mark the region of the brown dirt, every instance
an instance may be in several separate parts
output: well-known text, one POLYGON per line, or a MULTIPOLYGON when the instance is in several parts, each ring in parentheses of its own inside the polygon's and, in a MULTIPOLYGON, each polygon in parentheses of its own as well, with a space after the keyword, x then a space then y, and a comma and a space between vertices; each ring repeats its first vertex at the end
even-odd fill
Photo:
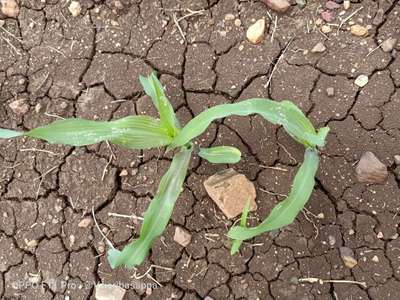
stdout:
MULTIPOLYGON (((353 37, 344 26, 339 35, 331 34, 325 42, 327 52, 320 54, 303 53, 325 38, 317 31, 306 33, 306 21, 314 18, 318 0, 301 11, 295 5, 284 15, 280 16, 274 40, 270 41, 272 26, 265 42, 257 46, 245 42, 245 30, 254 20, 267 15, 265 5, 255 1, 209 0, 196 1, 160 0, 121 0, 122 10, 115 6, 115 1, 85 0, 81 17, 73 18, 61 0, 23 1, 18 20, 6 19, 4 28, 14 36, 0 29, 0 127, 28 129, 56 120, 54 116, 108 120, 134 114, 157 114, 138 83, 138 76, 157 69, 180 119, 185 122, 206 108, 216 104, 233 102, 252 97, 294 100, 317 126, 328 125, 331 129, 323 156, 315 190, 307 208, 312 214, 298 216, 294 223, 279 231, 267 233, 244 244, 238 256, 229 256, 229 242, 225 235, 232 222, 227 220, 207 196, 202 183, 206 177, 227 167, 193 159, 185 186, 165 234, 154 245, 150 256, 139 270, 142 274, 153 264, 172 269, 152 269, 149 274, 163 286, 155 286, 151 278, 133 279, 133 270, 111 270, 104 256, 105 243, 92 221, 84 227, 81 220, 90 217, 93 206, 102 231, 118 246, 125 245, 140 228, 140 222, 108 215, 113 213, 142 215, 171 159, 163 150, 130 151, 111 146, 116 159, 108 163, 111 153, 106 143, 79 148, 45 144, 37 140, 20 139, 0 142, 0 299, 63 299, 67 294, 72 299, 94 299, 93 282, 130 284, 126 299, 202 299, 208 296, 214 299, 354 299, 397 300, 400 284, 399 240, 400 168, 394 164, 393 156, 400 154, 400 58, 395 50, 391 55, 378 49, 366 57, 386 37, 399 37, 400 6, 398 1, 353 1, 351 10, 364 6, 357 16, 370 25, 379 7, 385 10, 384 23, 372 27, 368 38, 353 37), (372 151, 389 167, 390 175, 385 185, 367 185, 356 183, 354 165, 363 152, 372 151), (367 289, 353 284, 297 284, 297 278, 312 277, 366 281, 367 289), (204 9, 203 15, 187 18, 180 23, 188 41, 183 40, 172 19, 176 8, 204 9), (351 270, 343 266, 338 249, 341 245, 353 248, 359 264, 351 270), (188 247, 183 248, 173 241, 174 229, 179 225, 190 231, 193 239, 188 247), (16 99, 25 99, 30 110, 24 115, 14 114, 8 105, 16 99), (265 88, 273 67, 292 36, 296 36, 276 69, 269 87, 265 88), (352 83, 359 74, 369 75, 370 83, 360 90, 352 83), (228 12, 237 15, 243 24, 238 27, 223 18, 228 12), (328 97, 325 90, 334 86, 336 96, 328 97), (128 176, 119 177, 122 170, 128 170, 128 176), (323 213, 323 219, 312 216, 323 213)), ((302 159, 303 149, 281 130, 255 116, 246 118, 231 117, 214 124, 197 141, 203 145, 236 145, 243 153, 243 160, 233 167, 256 183, 258 210, 252 216, 252 223, 260 222, 281 197, 260 190, 286 195, 298 164, 302 159), (287 172, 265 168, 269 166, 284 168, 287 172)))

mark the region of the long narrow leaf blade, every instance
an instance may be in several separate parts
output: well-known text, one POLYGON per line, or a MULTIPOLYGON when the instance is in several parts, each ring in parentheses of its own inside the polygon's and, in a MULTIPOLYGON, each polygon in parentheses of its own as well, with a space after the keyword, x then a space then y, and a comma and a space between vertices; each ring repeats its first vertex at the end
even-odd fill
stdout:
MULTIPOLYGON (((250 208, 250 200, 248 200, 243 210, 240 221, 240 226, 243 227, 247 227, 247 221, 248 215, 250 208)), ((231 255, 233 255, 237 253, 238 252, 243 241, 244 240, 237 239, 232 242, 231 251, 231 255)))
POLYGON ((282 125, 289 134, 302 144, 307 147, 323 146, 325 141, 319 138, 315 129, 311 123, 301 111, 294 104, 289 101, 278 102, 261 98, 255 98, 232 104, 226 104, 218 105, 202 112, 185 126, 174 139, 169 148, 180 147, 203 133, 214 120, 226 117, 231 115, 246 116, 252 114, 259 114, 268 121, 274 124, 282 125))
POLYGON ((130 116, 113 121, 105 122, 80 119, 68 119, 54 122, 45 126, 39 127, 25 133, 26 136, 45 140, 50 143, 55 143, 76 146, 81 146, 93 144, 103 141, 109 141, 122 146, 133 149, 146 149, 154 147, 158 147, 168 145, 172 139, 161 125, 159 121, 153 118, 145 116, 130 116))
POLYGON ((234 147, 228 146, 215 146, 217 147, 205 148, 200 148, 198 155, 204 159, 212 163, 216 163, 233 164, 239 162, 241 158, 241 154, 240 150, 234 147))
POLYGON ((151 99, 156 108, 159 113, 161 122, 172 136, 176 135, 180 128, 180 124, 176 116, 173 108, 171 104, 166 96, 162 85, 154 72, 147 77, 140 76, 139 80, 143 87, 146 93, 151 99))
POLYGON ((129 268, 131 268, 142 263, 145 259, 155 239, 161 235, 165 229, 170 219, 175 203, 181 192, 182 187, 187 171, 192 151, 191 149, 184 149, 177 153, 174 157, 170 168, 162 178, 157 192, 154 198, 145 213, 143 222, 139 238, 128 245, 121 251, 114 249, 110 249, 108 253, 108 260, 113 269, 114 268, 124 265, 129 268))
POLYGON ((318 153, 314 150, 306 149, 304 161, 296 174, 290 194, 286 199, 275 206, 267 218, 260 225, 250 228, 246 228, 242 226, 238 226, 232 227, 228 233, 228 236, 233 239, 246 240, 268 231, 275 230, 292 223, 298 214, 307 202, 310 197, 314 187, 315 182, 314 178, 319 164, 319 158, 318 153))
POLYGON ((14 131, 15 130, 4 129, 0 128, 0 138, 4 139, 16 137, 24 135, 24 132, 14 131))

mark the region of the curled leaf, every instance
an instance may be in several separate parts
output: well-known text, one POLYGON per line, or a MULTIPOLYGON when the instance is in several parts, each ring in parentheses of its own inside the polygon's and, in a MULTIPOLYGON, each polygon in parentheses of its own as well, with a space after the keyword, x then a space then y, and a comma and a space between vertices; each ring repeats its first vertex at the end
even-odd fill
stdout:
POLYGON ((212 163, 218 163, 233 164, 239 162, 241 158, 241 154, 240 150, 234 147, 228 146, 215 146, 217 147, 205 148, 200 148, 198 155, 204 159, 212 163))

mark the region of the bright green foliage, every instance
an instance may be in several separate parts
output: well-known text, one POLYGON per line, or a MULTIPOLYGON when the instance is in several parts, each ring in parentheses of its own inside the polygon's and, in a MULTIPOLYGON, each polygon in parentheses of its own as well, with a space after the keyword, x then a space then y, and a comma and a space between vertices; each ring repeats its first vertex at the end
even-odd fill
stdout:
MULTIPOLYGON (((250 201, 248 200, 243 210, 240 221, 240 225, 242 228, 246 228, 247 227, 246 223, 247 223, 248 214, 250 209, 250 201)), ((238 252, 243 241, 242 239, 234 239, 231 246, 231 255, 233 255, 237 253, 238 252)))
MULTIPOLYGON (((317 146, 324 146, 329 127, 322 128, 317 131, 303 113, 290 101, 278 102, 266 99, 257 98, 231 104, 218 105, 201 113, 193 119, 182 129, 171 104, 168 100, 161 84, 154 73, 147 77, 139 77, 145 91, 151 98, 160 116, 159 120, 146 116, 132 116, 108 122, 100 122, 78 119, 71 119, 59 121, 25 132, 0 129, 0 138, 10 138, 24 135, 45 140, 51 143, 57 143, 75 146, 81 146, 106 141, 132 149, 146 149, 156 147, 167 146, 170 150, 178 148, 178 152, 174 156, 170 168, 162 178, 157 193, 145 213, 139 237, 134 240, 121 251, 111 247, 108 252, 108 260, 113 268, 121 266, 133 267, 142 263, 148 254, 154 240, 163 233, 172 214, 173 208, 182 189, 192 153, 192 140, 203 133, 214 120, 234 115, 243 116, 258 114, 273 124, 282 125, 287 133, 306 148, 304 161, 297 174, 291 191, 288 197, 277 205, 262 223, 252 228, 247 228, 246 224, 249 211, 249 202, 246 206, 241 217, 240 226, 235 226, 227 233, 233 240, 231 254, 237 253, 242 241, 267 231, 277 229, 290 224, 307 202, 314 187, 314 178, 319 162, 317 146)), ((230 146, 219 146, 206 149, 201 148, 197 154, 212 163, 237 163, 242 155, 238 149, 230 146)))
POLYGON ((234 147, 228 146, 216 146, 218 147, 204 148, 200 148, 198 155, 204 159, 212 163, 218 163, 233 164, 239 162, 241 158, 241 154, 240 150, 234 147))
POLYGON ((249 239, 265 232, 281 228, 292 223, 297 215, 307 202, 313 190, 315 182, 314 179, 319 163, 319 157, 316 151, 308 148, 305 153, 304 161, 295 177, 291 191, 287 198, 276 205, 273 209, 270 214, 262 223, 255 227, 251 228, 245 228, 244 225, 232 227, 228 233, 229 238, 244 240, 249 239))
POLYGON ((162 178, 157 193, 145 213, 139 239, 135 240, 124 248, 122 252, 115 249, 110 250, 108 254, 108 260, 113 268, 123 265, 129 267, 133 267, 142 263, 146 257, 155 239, 161 235, 167 225, 172 214, 175 203, 181 192, 182 187, 186 174, 189 162, 191 157, 192 149, 183 149, 175 155, 169 169, 162 178))

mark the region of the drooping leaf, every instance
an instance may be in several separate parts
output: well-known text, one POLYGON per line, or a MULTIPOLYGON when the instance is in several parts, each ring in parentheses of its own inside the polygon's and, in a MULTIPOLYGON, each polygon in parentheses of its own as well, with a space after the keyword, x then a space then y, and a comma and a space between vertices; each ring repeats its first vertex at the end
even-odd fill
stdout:
POLYGON ((24 132, 14 131, 15 130, 4 129, 0 128, 0 138, 4 138, 3 139, 16 137, 24 135, 24 132))
POLYGON ((266 99, 259 98, 255 98, 235 103, 218 105, 202 112, 188 123, 178 134, 174 139, 169 148, 179 147, 185 144, 201 134, 205 131, 212 121, 232 115, 245 116, 252 114, 259 114, 271 123, 275 124, 282 125, 291 136, 306 147, 323 146, 325 141, 320 138, 310 121, 306 117, 294 104, 289 101, 278 102, 266 99))
POLYGON ((233 164, 239 162, 241 158, 241 154, 240 150, 234 147, 228 146, 215 146, 217 147, 205 148, 200 148, 198 155, 204 159, 212 163, 216 163, 233 164))
POLYGON ((153 103, 160 115, 161 124, 166 127, 170 135, 175 136, 180 128, 180 124, 176 116, 173 108, 171 104, 166 96, 162 85, 154 72, 147 77, 141 76, 139 78, 140 82, 144 89, 147 95, 151 98, 153 103))
POLYGON ((181 192, 183 183, 185 178, 192 151, 192 149, 183 149, 174 156, 170 167, 162 178, 156 194, 145 213, 143 222, 140 233, 140 237, 129 244, 121 251, 114 249, 110 249, 108 253, 108 261, 113 268, 124 265, 131 268, 142 263, 146 257, 155 239, 162 234, 166 227, 172 214, 175 203, 181 192))
MULTIPOLYGON (((247 227, 247 221, 248 215, 250 208, 250 200, 248 200, 243 210, 240 221, 240 226, 243 227, 247 227)), ((233 255, 237 253, 243 241, 244 240, 237 239, 233 241, 231 247, 231 255, 233 255)))
POLYGON ((310 197, 314 187, 315 182, 314 178, 319 164, 319 158, 318 153, 314 150, 306 149, 304 160, 295 177, 293 185, 289 195, 286 199, 275 206, 267 218, 259 225, 251 228, 247 228, 243 226, 233 226, 228 233, 228 236, 233 239, 246 240, 268 231, 275 230, 292 223, 298 214, 307 202, 310 197))
POLYGON ((25 133, 24 135, 45 140, 51 143, 55 143, 76 146, 82 146, 97 143, 103 141, 109 141, 122 146, 133 149, 146 149, 168 145, 172 139, 164 127, 162 127, 159 120, 146 116, 131 116, 108 122, 77 119, 69 119, 57 121, 47 125, 39 127, 25 133))

